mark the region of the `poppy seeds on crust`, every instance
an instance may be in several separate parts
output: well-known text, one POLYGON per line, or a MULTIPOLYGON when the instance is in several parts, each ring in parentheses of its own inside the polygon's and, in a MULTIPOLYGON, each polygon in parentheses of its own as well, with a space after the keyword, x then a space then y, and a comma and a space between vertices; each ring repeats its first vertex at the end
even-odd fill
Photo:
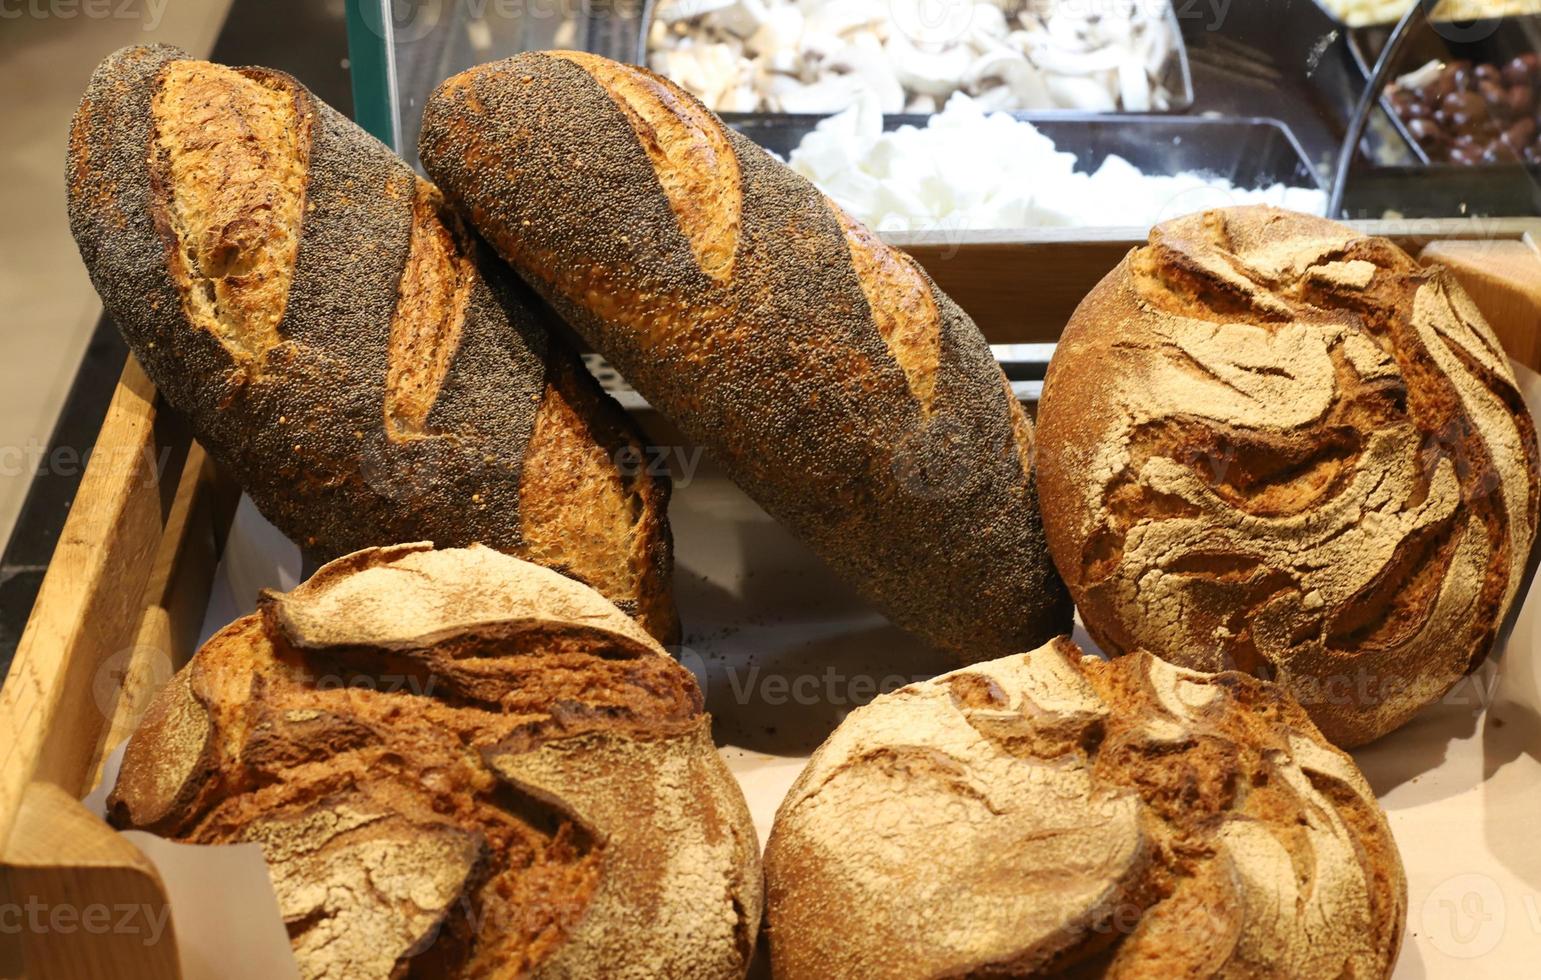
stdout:
POLYGON ((1047 556, 1031 471, 1030 428, 977 328, 917 267, 873 238, 848 235, 836 207, 807 182, 737 133, 723 130, 739 178, 711 183, 678 173, 718 144, 690 127, 722 125, 689 96, 649 72, 574 54, 531 53, 472 69, 443 83, 426 105, 419 155, 437 183, 495 249, 652 403, 716 456, 732 478, 898 624, 968 661, 1030 648, 1070 626, 1070 602, 1047 556), (863 290, 852 249, 868 249, 862 260, 921 282, 934 310, 934 384, 919 398, 904 367, 922 362, 912 347, 890 346, 863 290), (731 272, 725 279, 701 269, 689 234, 707 220, 738 221, 731 272), (649 146, 629 118, 666 113, 649 146))
POLYGON ((615 461, 642 446, 640 433, 577 364, 577 356, 547 330, 550 313, 439 200, 437 193, 389 150, 281 72, 206 65, 171 47, 158 45, 120 50, 99 65, 73 122, 68 165, 71 227, 104 306, 167 401, 190 419, 199 442, 236 477, 266 517, 318 560, 389 541, 430 539, 445 547, 477 541, 517 554, 538 552, 542 561, 595 586, 670 642, 679 630, 670 595, 671 549, 666 517, 667 483, 646 473, 623 473, 615 461), (169 155, 203 152, 219 138, 250 149, 254 167, 275 167, 281 162, 242 119, 269 92, 287 98, 302 158, 304 191, 291 270, 263 263, 244 248, 271 210, 290 199, 219 200, 219 187, 174 187, 169 155), (520 494, 546 477, 529 469, 529 446, 544 406, 580 404, 588 413, 549 435, 543 466, 569 470, 570 457, 606 461, 583 472, 588 482, 563 487, 573 508, 593 508, 588 540, 531 540, 554 530, 525 522, 520 494), (274 341, 253 354, 193 319, 195 291, 283 275, 291 275, 274 341), (399 295, 415 232, 425 221, 446 232, 452 256, 427 275, 461 277, 463 303, 421 333, 400 335, 423 346, 442 340, 454 350, 396 349, 395 326, 413 299, 399 295), (445 369, 430 392, 421 431, 402 436, 385 425, 392 361, 443 356, 445 369), (174 70, 234 108, 177 105, 169 95, 160 112, 214 112, 214 124, 169 147, 159 137, 156 100, 174 70), (171 208, 173 190, 239 213, 216 228, 184 227, 189 215, 171 208), (214 254, 214 286, 185 274, 207 236, 218 236, 214 254))

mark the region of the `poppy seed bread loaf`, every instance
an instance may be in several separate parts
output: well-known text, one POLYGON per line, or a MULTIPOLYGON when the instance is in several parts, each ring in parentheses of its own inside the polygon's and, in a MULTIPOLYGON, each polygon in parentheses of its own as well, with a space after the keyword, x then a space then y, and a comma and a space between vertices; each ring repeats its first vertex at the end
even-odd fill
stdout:
POLYGON ((546 564, 595 587, 669 643, 676 638, 666 483, 640 471, 641 435, 549 330, 549 314, 405 163, 286 74, 258 68, 231 68, 198 61, 169 46, 123 48, 98 66, 74 119, 67 163, 71 228, 105 308, 168 403, 190 418, 199 442, 234 474, 264 514, 315 558, 328 558, 371 545, 429 539, 444 547, 478 542, 546 564))
POLYGON ((1348 756, 1327 744, 1303 711, 1276 685, 1234 672, 1208 675, 1173 667, 1141 651, 1109 662, 1086 656, 1062 637, 1034 652, 987 662, 900 689, 852 712, 811 759, 779 808, 765 857, 770 951, 777 980, 870 980, 918 977, 1064 977, 1151 980, 1235 977, 1317 980, 1388 978, 1397 958, 1407 909, 1401 861, 1375 796, 1348 756))
POLYGON ((1071 606, 1046 554, 1034 487, 1032 427, 977 328, 911 258, 887 245, 799 176, 717 119, 693 97, 652 72, 578 52, 527 53, 469 70, 444 81, 425 106, 419 157, 448 198, 519 273, 654 406, 718 459, 735 482, 901 626, 962 657, 993 656, 1028 648, 1068 628, 1071 606))
POLYGON ((127 748, 108 810, 112 823, 198 844, 257 843, 263 850, 302 975, 308 978, 499 977, 740 978, 751 959, 762 906, 758 846, 743 795, 716 751, 695 680, 637 625, 591 589, 540 567, 482 547, 436 551, 425 545, 402 545, 345 555, 289 593, 266 593, 258 610, 213 636, 153 702, 127 748))
POLYGON ((1390 242, 1322 219, 1257 206, 1209 212, 1159 225, 1079 306, 1055 351, 1040 404, 1040 474, 1044 517, 1053 554, 1091 635, 1110 653, 1140 648, 1196 670, 1235 668, 1275 679, 1293 692, 1332 742, 1352 747, 1392 731, 1484 660, 1525 575, 1541 500, 1535 428, 1502 348, 1472 302, 1446 270, 1421 266, 1390 242))

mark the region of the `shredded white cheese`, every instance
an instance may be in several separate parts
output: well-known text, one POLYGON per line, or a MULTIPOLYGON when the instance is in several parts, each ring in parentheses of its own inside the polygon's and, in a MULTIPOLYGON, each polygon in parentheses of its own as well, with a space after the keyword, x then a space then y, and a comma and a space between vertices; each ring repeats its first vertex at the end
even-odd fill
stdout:
POLYGON ((884 132, 880 107, 870 100, 821 122, 792 153, 788 163, 870 227, 889 232, 947 231, 1064 226, 1149 226, 1168 218, 1213 207, 1263 203, 1320 215, 1327 204, 1322 190, 1274 185, 1261 188, 1239 188, 1223 177, 1192 172, 1170 175, 1144 174, 1122 157, 1110 156, 1091 174, 1081 169, 1074 154, 1062 152, 1034 126, 1004 113, 988 113, 960 92, 923 128, 908 126, 884 132))

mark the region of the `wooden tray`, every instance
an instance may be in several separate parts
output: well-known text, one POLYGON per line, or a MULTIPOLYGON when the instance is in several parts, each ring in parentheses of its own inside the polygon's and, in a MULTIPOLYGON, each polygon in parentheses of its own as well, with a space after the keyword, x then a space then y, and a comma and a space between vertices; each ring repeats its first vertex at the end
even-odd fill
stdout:
MULTIPOLYGON (((96 783, 104 758, 130 731, 151 694, 193 651, 240 490, 208 460, 177 415, 166 410, 137 363, 129 360, 0 696, 0 906, 136 907, 154 915, 166 907, 165 888, 143 855, 77 802, 96 783)), ((992 343, 1052 342, 1080 298, 1139 240, 1129 230, 1074 238, 994 234, 895 240, 918 256, 943 288, 974 316, 992 343)), ((1501 321, 1500 336, 1515 358, 1541 370, 1541 220, 1472 220, 1363 224, 1364 230, 1392 237, 1405 247, 1451 263, 1485 311, 1501 321)), ((0 920, 0 975, 46 978, 180 978, 173 923, 151 944, 140 933, 86 927, 15 931, 0 920)))

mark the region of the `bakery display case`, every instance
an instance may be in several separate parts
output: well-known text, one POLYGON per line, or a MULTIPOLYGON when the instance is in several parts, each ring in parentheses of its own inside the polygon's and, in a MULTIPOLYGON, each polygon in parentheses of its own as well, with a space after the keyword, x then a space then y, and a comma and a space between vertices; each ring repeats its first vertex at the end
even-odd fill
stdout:
MULTIPOLYGON (((1135 159, 1120 177, 1194 175, 1205 178, 1176 192, 1242 204, 1265 190, 1330 191, 1347 129, 1396 20, 1383 17, 1396 4, 1338 9, 1304 0, 1226 6, 1223 17, 1199 4, 959 3, 875 11, 856 0, 829 5, 831 28, 809 21, 797 4, 735 3, 610 3, 561 5, 397 4, 366 1, 350 5, 355 97, 366 126, 412 159, 421 104, 437 81, 467 66, 526 50, 566 46, 667 69, 660 36, 692 39, 692 59, 674 61, 686 87, 773 151, 791 159, 817 122, 843 108, 858 118, 837 127, 846 158, 808 161, 803 173, 872 168, 887 150, 872 148, 878 132, 944 120, 947 98, 960 93, 971 111, 1008 114, 1033 126, 1054 144, 1024 166, 1019 162, 1028 138, 1012 141, 1004 124, 987 133, 970 125, 972 115, 956 106, 958 121, 934 140, 911 139, 906 152, 938 155, 947 144, 1008 173, 1001 195, 1039 168, 1053 173, 1053 152, 1074 154, 1076 172, 1094 174, 1102 164, 1098 130, 1122 129, 1128 144, 1153 147, 1175 142, 1164 117, 1273 121, 1284 128, 1300 153, 1301 173, 1280 173, 1271 155, 1258 173, 1237 173, 1238 160, 1249 155, 1220 130, 1165 160, 1135 159), (1116 98, 1117 77, 1141 36, 1128 23, 1163 32, 1166 52, 1144 77, 1170 98, 1116 98), (1026 61, 1034 95, 1005 99, 985 70, 1003 72, 1007 53, 1026 61), (1095 81, 1115 93, 1104 100, 1055 99, 1049 84, 1061 77, 1095 81), (762 93, 779 84, 824 92, 783 103, 762 93), (1125 23, 1123 35, 1087 33, 1087 21, 1125 23), (904 65, 915 50, 935 56, 924 76, 904 65), (751 50, 731 31, 758 32, 751 50), (1087 118, 1086 128, 1063 124, 1067 113, 1087 118), (1053 19, 1058 8, 1075 23, 1062 29, 1053 19), (917 100, 913 85, 937 94, 917 100)), ((1338 215, 1359 218, 1521 217, 1539 214, 1535 164, 1524 157, 1535 136, 1509 153, 1497 135, 1516 137, 1536 105, 1495 107, 1488 167, 1481 176, 1430 165, 1425 146, 1410 134, 1389 97, 1371 118, 1338 215)), ((1523 13, 1473 20, 1419 20, 1390 70, 1390 83, 1440 62, 1504 65, 1535 47, 1537 17, 1523 13)), ((975 212, 966 228, 1109 227, 1113 218, 1095 213, 1035 215, 1030 205, 975 212)), ((857 215, 893 231, 922 231, 951 217, 946 199, 857 215)), ((1175 191, 1155 183, 1132 192, 1171 199, 1175 191)), ((1438 18, 1471 15, 1447 4, 1438 18)), ((891 194, 915 196, 914 188, 895 184, 891 194)), ((1297 192, 1289 198, 1298 209, 1312 198, 1297 192)), ((958 182, 981 181, 981 174, 964 173, 958 182)), ((1130 217, 1128 228, 1150 223, 1130 217)))
POLYGON ((1524 3, 1324 0, 1198 4, 1144 0, 575 0, 347 1, 344 12, 352 113, 303 66, 218 52, 208 65, 160 48, 104 54, 70 145, 72 228, 119 337, 111 400, 0 693, 0 902, 131 908, 155 929, 0 932, 0 972, 61 978, 466 975, 845 977, 1020 973, 1424 978, 1526 976, 1535 957, 1541 861, 1527 834, 1541 801, 1541 451, 1541 179, 1538 21, 1524 3), (703 99, 704 109, 625 65, 646 63, 703 99), (501 58, 558 49, 576 53, 477 69, 501 58))
MULTIPOLYGON (((1228 5, 1222 14, 1196 4, 1108 3, 1114 14, 1159 23, 1172 33, 1170 56, 1153 74, 1176 93, 1161 112, 1043 108, 991 111, 974 74, 948 82, 956 101, 931 113, 889 112, 875 99, 858 99, 842 113, 723 110, 729 124, 776 154, 889 239, 910 248, 997 343, 1051 344, 1071 310, 1122 247, 1159 220, 1207 207, 1263 202, 1324 215, 1339 193, 1338 214, 1427 240, 1524 237, 1541 211, 1541 165, 1505 157, 1476 168, 1431 161, 1394 108, 1391 95, 1368 107, 1359 151, 1339 180, 1343 145, 1394 23, 1308 0, 1228 5), (1046 277, 1037 303, 1006 300, 999 284, 1013 275, 1009 262, 1042 261, 1061 275, 1046 277), (1064 269, 1068 255, 1089 258, 1084 274, 1064 269)), ((376 135, 414 161, 422 106, 437 81, 471 65, 528 50, 565 46, 637 63, 659 49, 661 3, 407 5, 366 1, 350 4, 349 33, 357 117, 376 135)), ((935 11, 898 5, 883 22, 859 2, 839 6, 845 47, 855 36, 932 38, 928 49, 939 53, 997 32, 995 11, 1002 9, 1026 51, 1020 24, 1029 20, 1049 32, 1057 5, 1078 19, 1102 9, 1094 3, 937 4, 935 11), (976 20, 964 13, 978 5, 992 10, 976 20)), ((1518 15, 1474 21, 1418 21, 1388 68, 1388 85, 1438 59, 1511 61, 1533 42, 1533 19, 1518 15)), ((741 32, 792 6, 750 2, 681 4, 679 18, 697 26, 698 47, 721 46, 726 24, 741 32)), ((808 51, 776 59, 736 43, 734 58, 768 78, 807 78, 808 51)), ((1069 29, 1067 45, 1081 44, 1079 72, 1095 77, 1122 47, 1105 38, 1087 38, 1069 29)), ((1041 378, 1047 347, 1002 354, 1013 377, 1041 378)), ((1538 111, 1533 101, 1523 113, 1503 108, 1503 129, 1492 123, 1489 144, 1538 111)), ((786 33, 785 44, 806 46, 804 34, 786 33)), ((1050 64, 1070 71, 1059 50, 1050 64)))

